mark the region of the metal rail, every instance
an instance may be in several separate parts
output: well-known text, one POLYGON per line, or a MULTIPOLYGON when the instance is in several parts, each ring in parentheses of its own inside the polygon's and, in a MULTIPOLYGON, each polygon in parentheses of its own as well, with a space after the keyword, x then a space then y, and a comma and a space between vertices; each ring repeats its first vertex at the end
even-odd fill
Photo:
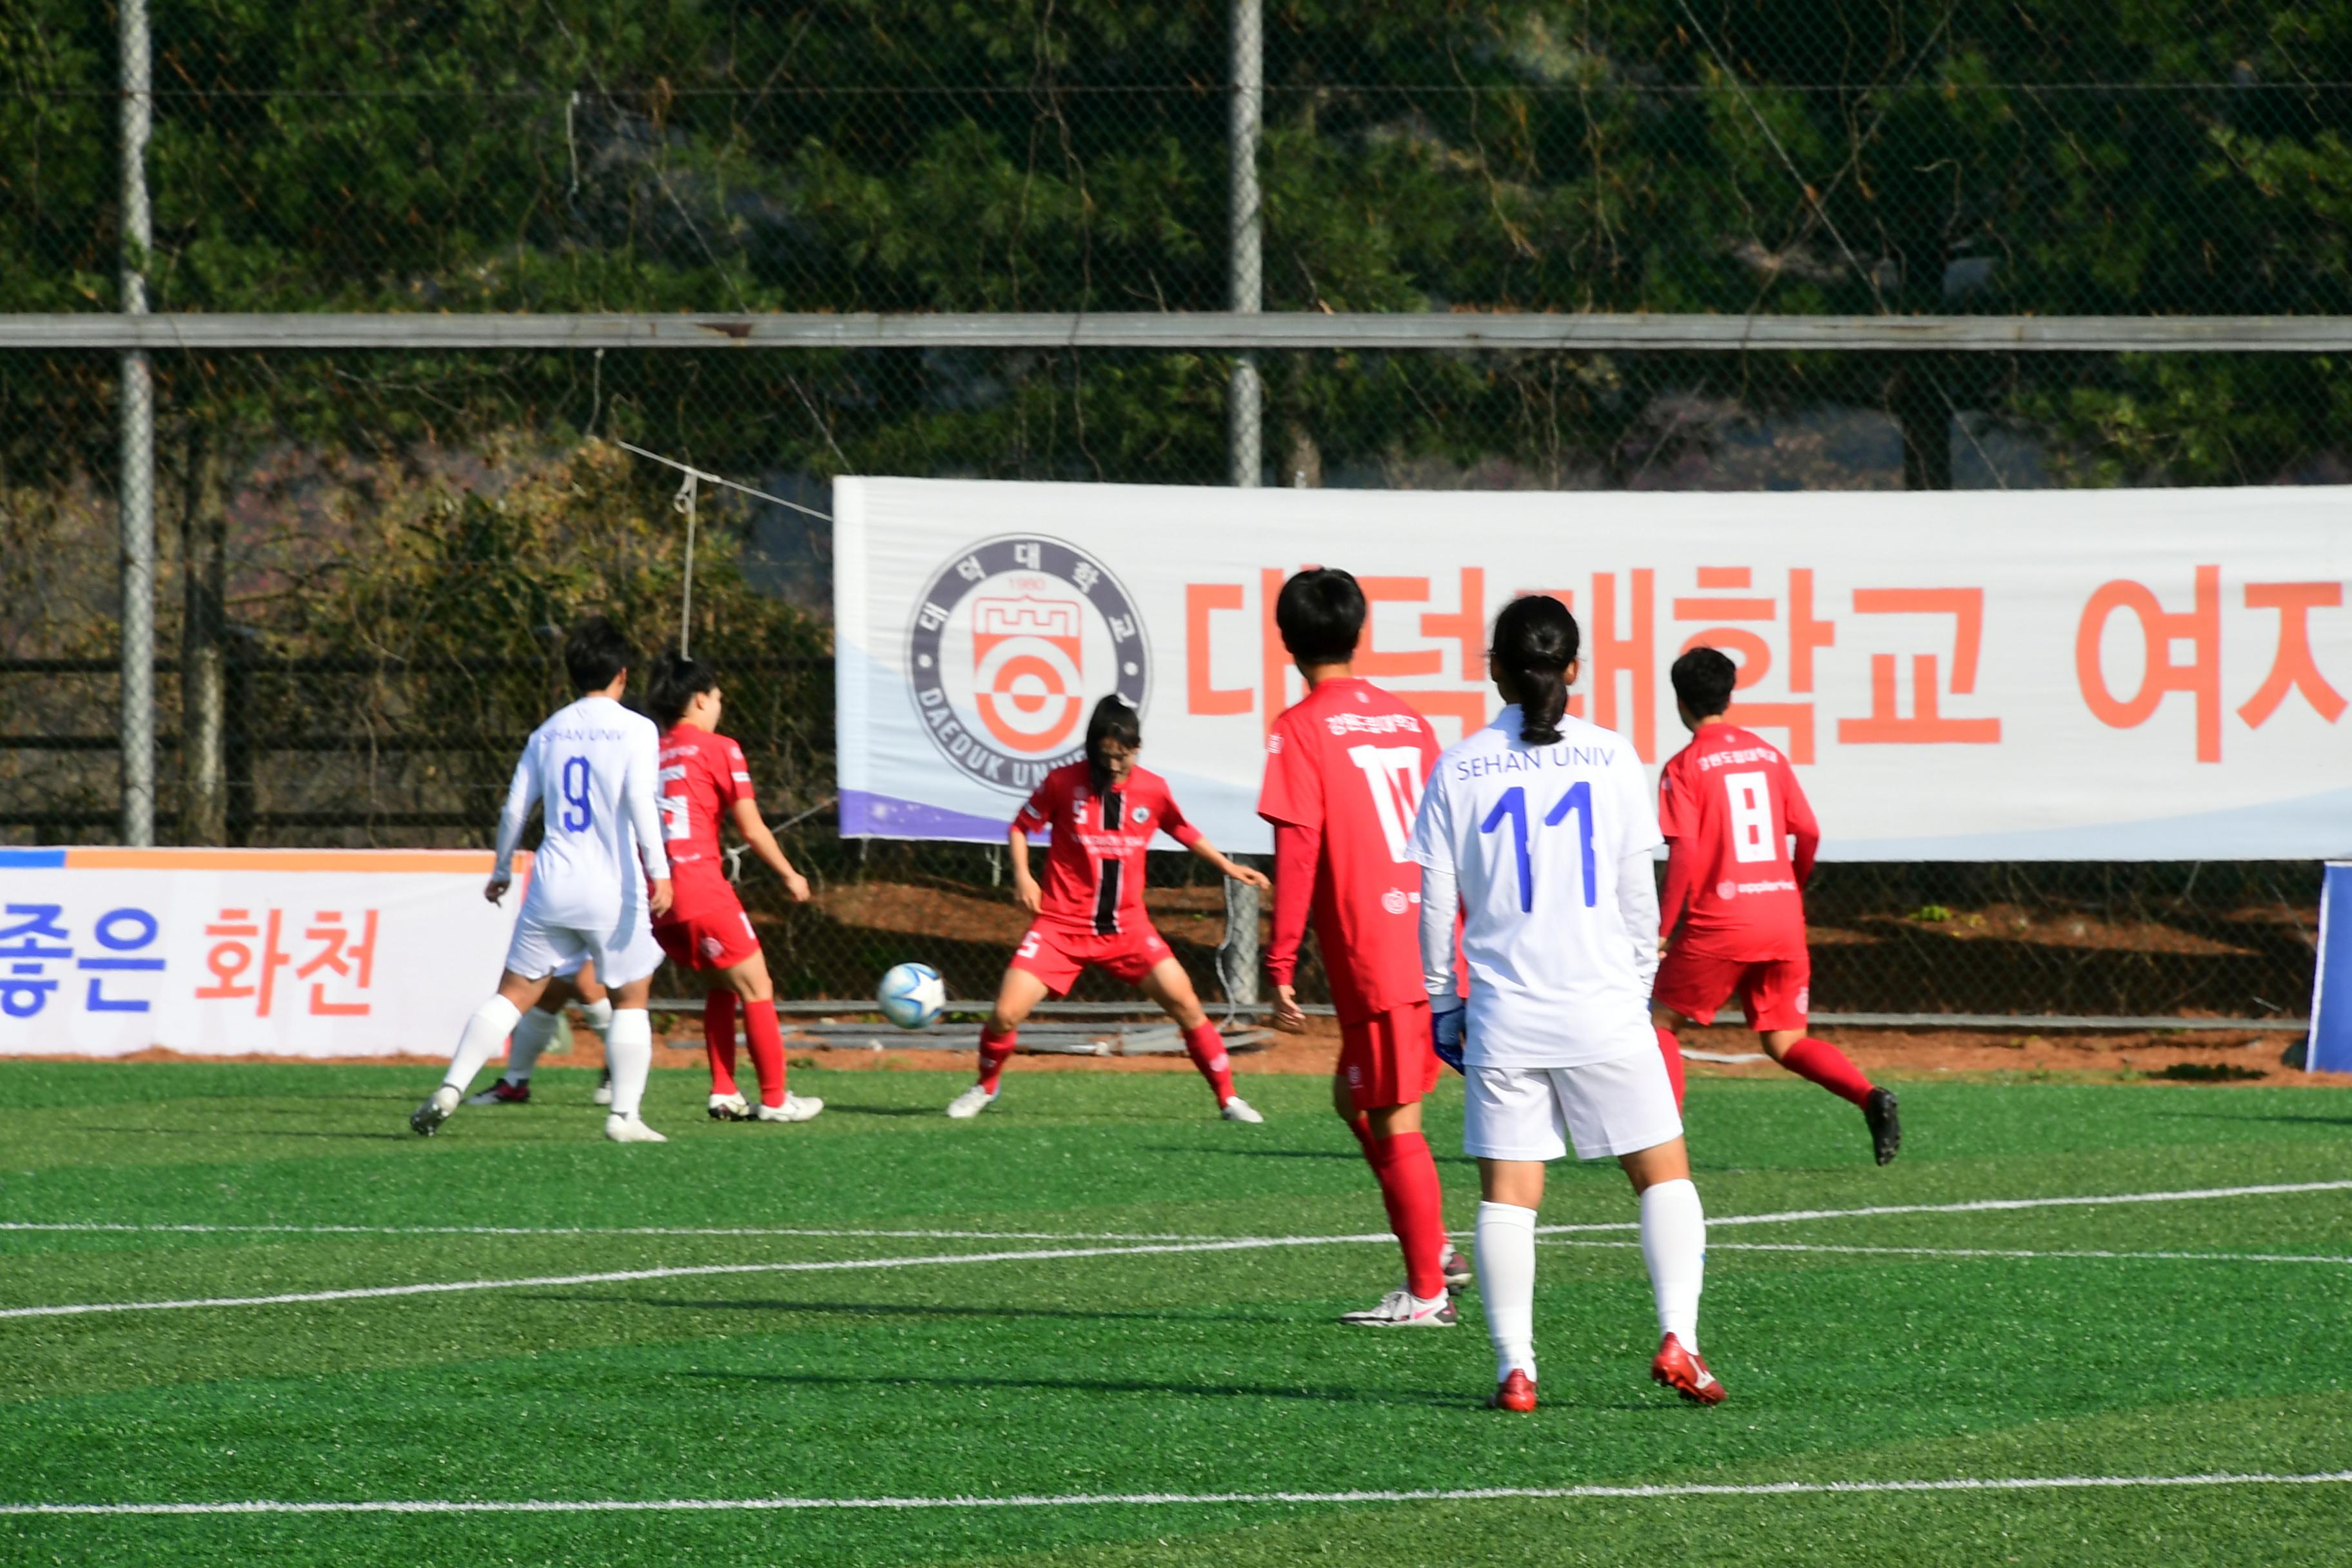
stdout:
POLYGON ((2336 353, 2352 349, 2352 316, 1916 316, 1420 312, 1354 313, 1221 311, 1126 313, 820 314, 161 313, 140 316, 99 313, 0 314, 0 350, 91 351, 381 350, 384 351, 997 347, 1176 350, 1806 351, 2062 353, 2336 353))

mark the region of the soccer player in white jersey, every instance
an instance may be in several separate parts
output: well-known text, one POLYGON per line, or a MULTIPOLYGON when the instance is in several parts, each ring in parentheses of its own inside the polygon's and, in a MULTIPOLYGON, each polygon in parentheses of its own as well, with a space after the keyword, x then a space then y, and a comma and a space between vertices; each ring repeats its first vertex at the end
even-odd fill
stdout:
POLYGON ((1559 600, 1534 595, 1516 600, 1496 617, 1489 672, 1507 705, 1496 720, 1440 755, 1423 796, 1411 849, 1423 868, 1421 948, 1437 1048, 1465 1073, 1465 1151, 1479 1163, 1482 1190, 1474 1246, 1476 1273, 1498 1366, 1494 1407, 1528 1412, 1536 1406, 1533 1315, 1536 1228, 1547 1161, 1616 1157, 1640 1196, 1640 1245, 1652 1282, 1662 1341, 1651 1375, 1691 1402, 1717 1404, 1725 1392, 1699 1357, 1696 1322, 1704 1269, 1705 1215, 1690 1176, 1679 1113, 1649 1019, 1649 993, 1656 962, 1657 902, 1650 861, 1661 839, 1641 761, 1623 737, 1565 714, 1568 689, 1578 674, 1579 629, 1559 600), (1467 1005, 1455 992, 1454 941, 1457 908, 1465 917, 1461 941, 1471 979, 1467 1005))
POLYGON ((614 1005, 605 1043, 614 1091, 604 1132, 613 1142, 666 1142, 638 1114, 652 1060, 648 983, 664 957, 649 923, 671 906, 672 889, 656 804, 658 735, 653 721, 621 706, 632 650, 620 631, 600 615, 575 626, 564 647, 567 669, 579 698, 536 730, 518 763, 499 828, 497 862, 485 896, 496 904, 510 887, 512 858, 533 805, 544 802, 545 828, 497 994, 479 1006, 466 1026, 444 1081, 409 1118, 415 1132, 432 1136, 457 1108, 468 1082, 543 994, 552 977, 575 973, 591 960, 614 1005))

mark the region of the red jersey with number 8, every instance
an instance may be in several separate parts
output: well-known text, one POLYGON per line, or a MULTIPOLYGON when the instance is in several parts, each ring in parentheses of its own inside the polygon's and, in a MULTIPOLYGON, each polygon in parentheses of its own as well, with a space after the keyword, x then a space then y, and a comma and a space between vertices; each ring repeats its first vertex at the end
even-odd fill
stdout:
POLYGON ((1780 751, 1747 730, 1718 721, 1706 725, 1663 768, 1660 784, 1660 828, 1670 847, 1665 895, 1662 901, 1662 934, 1695 955, 1750 962, 1802 957, 1806 951, 1802 889, 1811 873, 1821 833, 1790 764, 1780 751))
POLYGON ((1096 795, 1088 763, 1081 761, 1051 771, 1016 816, 1016 825, 1028 833, 1049 827, 1051 836, 1038 923, 1057 931, 1100 938, 1127 933, 1140 937, 1152 930, 1143 901, 1146 852, 1156 835, 1162 831, 1188 848, 1203 836, 1183 816, 1160 776, 1135 766, 1121 787, 1096 795))

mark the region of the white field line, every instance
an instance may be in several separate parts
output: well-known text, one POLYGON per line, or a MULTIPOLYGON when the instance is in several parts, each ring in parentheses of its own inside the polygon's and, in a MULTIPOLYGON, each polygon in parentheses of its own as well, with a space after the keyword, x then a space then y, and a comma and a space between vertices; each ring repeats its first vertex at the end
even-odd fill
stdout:
MULTIPOLYGON (((1828 1244, 1711 1242, 1706 1250, 1781 1253, 1894 1256, 1966 1258, 2165 1260, 2234 1263, 2270 1263, 2352 1266, 2352 1256, 2081 1249, 2026 1249, 1832 1245, 1828 1244)), ((1639 1241, 1551 1239, 1541 1244, 1558 1247, 1623 1249, 1639 1247, 1639 1241)))
POLYGON ((518 1278, 433 1282, 240 1297, 27 1306, 0 1310, 0 1319, 68 1316, 127 1311, 264 1306, 354 1300, 485 1290, 586 1285, 716 1276, 892 1269, 915 1267, 1265 1249, 1275 1247, 1394 1242, 1388 1233, 1358 1235, 1234 1238, 1114 1247, 1071 1247, 875 1258, 682 1266, 518 1278))
POLYGON ((889 1510, 1328 1504, 1393 1502, 1456 1502, 1517 1500, 1621 1500, 2082 1490, 2236 1486, 2310 1486, 2352 1482, 2352 1470, 2312 1473, 2213 1473, 2185 1475, 1943 1479, 1738 1484, 1674 1483, 1650 1485, 1203 1493, 1114 1493, 1013 1496, 512 1500, 403 1500, 307 1502, 265 1500, 209 1502, 0 1503, 0 1515, 469 1514, 618 1513, 797 1510, 889 1510))
MULTIPOLYGON (((1150 1233, 1079 1233, 973 1230, 785 1227, 520 1226, 171 1224, 0 1221, 0 1232, 58 1233, 546 1237, 790 1237, 835 1238, 1066 1241, 1085 1243, 1258 1241, 1270 1238, 1150 1233)), ((1948 1204, 1887 1205, 1708 1216, 1712 1227, 1918 1214, 1970 1213, 2052 1207, 2180 1202, 2352 1189, 2352 1180, 2126 1194, 1974 1200, 1948 1204)), ((1639 1223, 1627 1221, 1538 1226, 1539 1236, 1636 1230, 1639 1223)), ((1384 1235, 1378 1237, 1271 1237, 1275 1244, 1393 1239, 1384 1235)))

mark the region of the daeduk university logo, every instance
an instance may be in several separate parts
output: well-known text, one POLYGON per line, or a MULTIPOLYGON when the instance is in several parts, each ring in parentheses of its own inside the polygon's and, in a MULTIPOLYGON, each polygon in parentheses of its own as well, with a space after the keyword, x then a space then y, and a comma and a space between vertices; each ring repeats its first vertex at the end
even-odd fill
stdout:
POLYGON ((940 569, 919 600, 909 634, 908 664, 910 695, 923 727, 946 758, 972 778, 1012 795, 1026 796, 1048 771, 1081 757, 1086 717, 1098 698, 1115 691, 1140 710, 1149 691, 1149 648, 1139 615, 1123 587, 1099 562, 1059 540, 1014 534, 982 542, 940 569))

